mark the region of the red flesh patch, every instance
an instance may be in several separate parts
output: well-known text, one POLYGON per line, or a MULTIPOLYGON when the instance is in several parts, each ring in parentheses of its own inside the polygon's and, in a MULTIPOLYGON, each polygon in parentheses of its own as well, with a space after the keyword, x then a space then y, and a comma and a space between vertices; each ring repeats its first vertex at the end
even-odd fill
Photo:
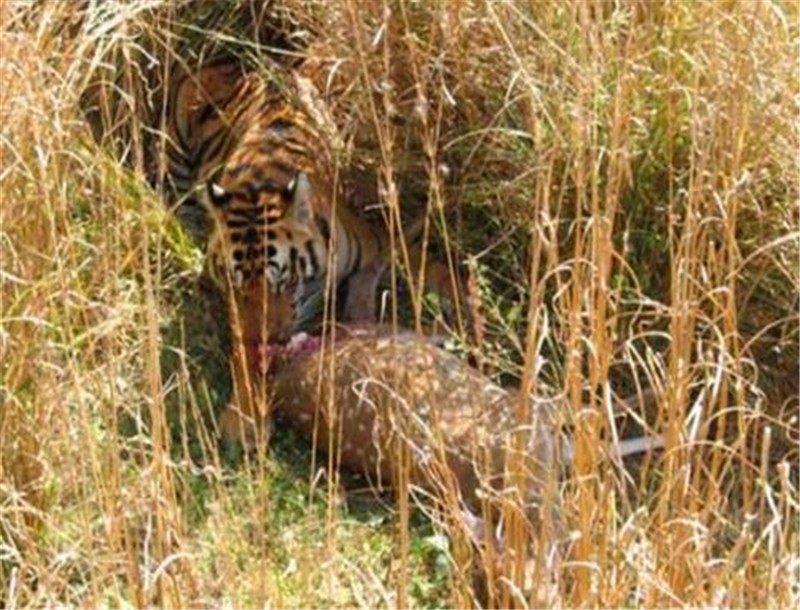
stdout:
POLYGON ((265 375, 270 369, 273 362, 281 360, 293 359, 299 357, 306 357, 320 349, 322 345, 322 337, 309 335, 305 333, 296 333, 287 344, 275 344, 259 345, 255 346, 255 355, 254 362, 256 370, 265 375))

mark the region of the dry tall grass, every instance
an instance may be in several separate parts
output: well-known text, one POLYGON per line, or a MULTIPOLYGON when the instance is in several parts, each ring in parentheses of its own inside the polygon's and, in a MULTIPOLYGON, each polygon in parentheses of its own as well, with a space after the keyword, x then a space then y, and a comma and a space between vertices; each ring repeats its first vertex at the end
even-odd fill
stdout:
MULTIPOLYGON (((264 65, 287 65, 308 54, 307 71, 325 94, 345 140, 352 185, 366 204, 379 201, 393 225, 404 207, 426 211, 433 245, 455 267, 466 257, 472 302, 459 308, 461 337, 487 374, 517 379, 527 392, 557 391, 569 397, 577 457, 558 488, 565 527, 557 552, 526 559, 524 530, 510 505, 504 541, 517 555, 502 568, 511 586, 496 591, 495 605, 626 606, 794 606, 800 604, 798 441, 798 11, 790 2, 411 2, 400 0, 320 3, 287 0, 265 9, 258 2, 77 1, 3 2, 0 72, 0 598, 7 607, 58 605, 429 606, 473 603, 471 583, 460 571, 462 553, 434 526, 414 514, 400 493, 399 514, 331 484, 325 471, 308 476, 309 453, 279 432, 275 451, 237 457, 219 451, 211 415, 229 396, 224 320, 213 297, 197 296, 201 254, 143 179, 157 109, 147 91, 172 64, 223 49, 264 65), (666 451, 637 465, 611 460, 608 443, 631 429, 664 432, 666 451), (656 387, 658 409, 621 418, 609 413, 610 394, 656 387), (80 108, 89 84, 106 117, 106 142, 96 144, 80 108), (527 562, 536 586, 523 586, 527 562)), ((417 322, 424 308, 413 298, 417 322)))

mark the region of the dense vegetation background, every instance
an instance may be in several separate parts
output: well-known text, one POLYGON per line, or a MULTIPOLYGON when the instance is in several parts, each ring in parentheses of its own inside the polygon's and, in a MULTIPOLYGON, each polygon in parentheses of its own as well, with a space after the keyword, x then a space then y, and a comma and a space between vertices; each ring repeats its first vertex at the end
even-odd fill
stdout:
MULTIPOLYGON (((340 131, 343 176, 355 202, 376 217, 428 217, 432 251, 457 269, 471 298, 457 307, 453 340, 491 376, 535 392, 567 395, 577 454, 559 490, 566 526, 556 554, 537 558, 536 601, 567 606, 795 606, 800 603, 798 525, 798 12, 793 2, 416 2, 409 0, 226 2, 80 1, 1 2, 0 105, 0 598, 7 607, 56 605, 443 606, 471 603, 472 583, 444 527, 417 513, 399 519, 392 496, 376 500, 358 479, 331 486, 330 473, 313 471, 310 448, 283 429, 253 456, 219 450, 214 418, 230 397, 224 305, 202 278, 202 238, 176 221, 148 180, 159 148, 163 78, 177 62, 191 67, 222 52, 274 76, 296 67, 317 83, 340 131), (641 463, 616 463, 605 450, 615 434, 663 432, 667 449, 641 463), (610 417, 606 397, 643 387, 657 390, 656 407, 610 417)), ((407 322, 436 315, 437 299, 429 297, 426 310, 404 308, 407 322)), ((519 584, 521 604, 532 583, 519 584)))

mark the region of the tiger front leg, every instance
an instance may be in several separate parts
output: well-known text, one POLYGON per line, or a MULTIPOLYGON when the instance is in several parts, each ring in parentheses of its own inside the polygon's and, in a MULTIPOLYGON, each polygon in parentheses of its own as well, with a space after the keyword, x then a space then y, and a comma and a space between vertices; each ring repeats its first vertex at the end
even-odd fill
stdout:
POLYGON ((265 446, 270 432, 270 428, 268 419, 259 415, 254 416, 246 412, 233 402, 226 406, 218 422, 219 434, 225 445, 239 443, 245 451, 252 452, 259 446, 265 446))
POLYGON ((386 261, 380 260, 366 266, 349 278, 347 288, 347 296, 344 311, 345 320, 349 322, 377 322, 375 311, 375 306, 378 284, 386 268, 386 261))
POLYGON ((268 398, 263 381, 252 374, 256 370, 249 362, 243 350, 234 349, 231 361, 234 385, 234 400, 227 405, 218 422, 220 437, 225 444, 238 443, 247 451, 251 451, 260 446, 266 446, 269 434, 268 398))
POLYGON ((268 435, 268 410, 269 402, 263 377, 260 374, 262 366, 259 350, 262 343, 259 334, 252 331, 261 309, 248 302, 235 303, 230 312, 232 336, 232 350, 230 358, 230 366, 233 385, 233 401, 227 405, 218 422, 220 436, 225 443, 239 442, 248 451, 266 443, 268 435))

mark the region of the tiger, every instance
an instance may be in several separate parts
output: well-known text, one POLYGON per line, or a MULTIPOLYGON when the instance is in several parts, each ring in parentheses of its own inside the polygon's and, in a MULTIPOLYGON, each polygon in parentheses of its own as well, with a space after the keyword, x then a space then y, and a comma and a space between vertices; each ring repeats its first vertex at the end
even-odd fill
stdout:
POLYGON ((242 319, 245 341, 285 342, 296 327, 299 289, 322 279, 331 270, 333 287, 348 284, 344 319, 369 321, 374 315, 374 297, 379 279, 388 262, 382 237, 373 225, 360 219, 347 206, 337 185, 334 127, 311 84, 295 73, 276 73, 271 80, 258 71, 248 71, 236 62, 225 60, 206 64, 196 71, 180 70, 169 88, 166 158, 167 176, 174 191, 189 199, 196 198, 211 217, 211 233, 206 247, 209 275, 220 288, 230 291, 242 319))
MULTIPOLYGON (((227 296, 234 335, 233 374, 239 405, 228 407, 220 424, 224 440, 242 440, 242 421, 258 419, 267 409, 252 399, 250 374, 262 348, 286 344, 306 316, 305 307, 312 309, 328 294, 345 295, 342 319, 352 322, 374 322, 377 286, 390 262, 387 236, 351 211, 341 192, 337 170, 338 133, 311 83, 295 72, 278 72, 269 77, 226 60, 210 63, 195 71, 181 70, 168 89, 168 119, 165 155, 166 173, 172 189, 185 200, 197 199, 213 221, 206 248, 206 261, 210 277, 227 296), (335 290, 346 285, 346 292, 335 290)), ((422 224, 417 222, 405 236, 414 242, 420 237, 422 224)))

